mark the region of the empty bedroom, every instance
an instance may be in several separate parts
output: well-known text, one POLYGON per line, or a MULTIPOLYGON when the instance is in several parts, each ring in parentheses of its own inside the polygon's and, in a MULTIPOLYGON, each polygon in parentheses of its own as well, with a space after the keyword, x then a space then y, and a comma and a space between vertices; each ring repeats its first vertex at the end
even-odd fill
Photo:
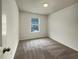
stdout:
POLYGON ((1 55, 0 59, 78 59, 78 1, 76 0, 2 0, 2 41, 1 46, 4 53, 1 53, 1 55), (9 51, 6 50, 9 49, 9 51))

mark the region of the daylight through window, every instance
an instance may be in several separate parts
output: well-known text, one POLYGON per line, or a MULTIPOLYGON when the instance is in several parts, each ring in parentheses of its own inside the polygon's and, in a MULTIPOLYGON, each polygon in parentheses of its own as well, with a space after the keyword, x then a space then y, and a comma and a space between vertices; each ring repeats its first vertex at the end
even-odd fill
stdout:
POLYGON ((31 32, 39 32, 39 19, 37 18, 32 18, 31 23, 31 32))

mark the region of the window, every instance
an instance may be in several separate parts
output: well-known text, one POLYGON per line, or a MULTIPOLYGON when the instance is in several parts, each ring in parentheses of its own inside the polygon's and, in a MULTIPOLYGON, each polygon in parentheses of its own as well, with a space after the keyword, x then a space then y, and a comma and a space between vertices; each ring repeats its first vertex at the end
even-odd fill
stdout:
POLYGON ((39 19, 37 18, 32 18, 31 21, 31 32, 39 32, 39 19))

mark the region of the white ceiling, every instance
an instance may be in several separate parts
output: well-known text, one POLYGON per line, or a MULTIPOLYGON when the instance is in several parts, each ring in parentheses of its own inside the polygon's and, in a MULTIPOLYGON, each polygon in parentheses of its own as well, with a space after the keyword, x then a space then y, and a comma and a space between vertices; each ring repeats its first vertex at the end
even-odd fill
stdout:
POLYGON ((21 11, 25 11, 39 14, 48 14, 52 12, 52 13, 64 8, 77 2, 77 0, 16 0, 16 2, 18 6, 21 11), (49 6, 46 8, 43 7, 44 2, 45 3, 48 3, 49 6))

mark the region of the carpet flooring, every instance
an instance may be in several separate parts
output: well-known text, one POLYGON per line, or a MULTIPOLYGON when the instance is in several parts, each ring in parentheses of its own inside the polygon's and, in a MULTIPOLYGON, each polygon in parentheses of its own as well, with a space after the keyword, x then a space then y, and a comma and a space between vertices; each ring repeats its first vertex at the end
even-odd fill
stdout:
POLYGON ((40 39, 26 40, 20 41, 15 55, 14 59, 78 59, 78 52, 72 49, 57 42, 49 38, 40 38, 40 39))

